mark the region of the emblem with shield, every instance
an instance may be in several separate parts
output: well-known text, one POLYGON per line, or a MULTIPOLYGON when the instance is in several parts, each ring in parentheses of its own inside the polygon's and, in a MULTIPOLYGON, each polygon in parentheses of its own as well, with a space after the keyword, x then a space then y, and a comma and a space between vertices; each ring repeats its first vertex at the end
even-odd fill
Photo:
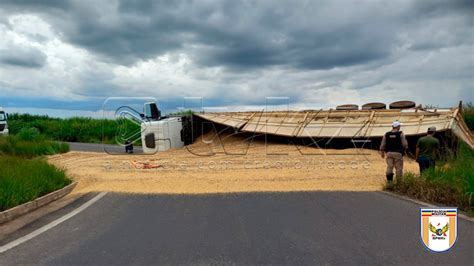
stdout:
POLYGON ((422 242, 429 250, 436 252, 443 252, 448 250, 455 244, 457 237, 457 208, 421 208, 420 213, 421 225, 420 230, 420 234, 422 242))

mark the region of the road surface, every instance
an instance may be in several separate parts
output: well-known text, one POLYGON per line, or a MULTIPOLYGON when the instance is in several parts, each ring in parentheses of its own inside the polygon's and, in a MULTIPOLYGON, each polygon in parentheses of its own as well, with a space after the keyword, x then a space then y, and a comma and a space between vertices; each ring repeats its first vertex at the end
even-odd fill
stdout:
MULTIPOLYGON (((288 193, 251 193, 204 195, 142 195, 109 193, 88 208, 66 221, 36 237, 7 251, 0 255, 0 265, 46 264, 107 265, 216 264, 277 264, 298 265, 333 264, 356 265, 389 264, 418 265, 473 265, 473 223, 459 218, 458 241, 449 252, 440 254, 431 253, 422 246, 419 236, 419 205, 377 192, 294 192, 288 193)), ((71 210, 62 210, 41 219, 0 243, 1 246, 65 214, 71 210)), ((77 203, 66 208, 74 209, 82 203, 77 203)))
MULTIPOLYGON (((125 148, 122 146, 118 145, 104 144, 86 143, 70 142, 65 142, 70 145, 70 150, 73 151, 77 151, 98 152, 106 152, 112 154, 125 154, 125 148)), ((141 146, 134 145, 134 153, 140 154, 143 153, 141 146)))

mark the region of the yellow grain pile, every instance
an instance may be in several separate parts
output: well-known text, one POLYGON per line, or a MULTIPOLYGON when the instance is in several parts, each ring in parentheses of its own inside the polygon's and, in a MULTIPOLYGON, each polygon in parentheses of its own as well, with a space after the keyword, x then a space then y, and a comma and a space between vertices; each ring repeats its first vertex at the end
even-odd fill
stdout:
MULTIPOLYGON (((323 190, 366 191, 381 190, 385 179, 385 162, 376 151, 361 149, 331 150, 296 146, 247 140, 236 136, 220 136, 210 133, 185 148, 158 153, 154 155, 110 155, 103 153, 81 152, 70 152, 66 154, 50 156, 48 161, 67 170, 68 175, 79 182, 74 192, 106 191, 138 193, 218 193, 268 191, 304 191, 323 190)), ((405 169, 416 172, 418 167, 413 160, 405 160, 405 169)))

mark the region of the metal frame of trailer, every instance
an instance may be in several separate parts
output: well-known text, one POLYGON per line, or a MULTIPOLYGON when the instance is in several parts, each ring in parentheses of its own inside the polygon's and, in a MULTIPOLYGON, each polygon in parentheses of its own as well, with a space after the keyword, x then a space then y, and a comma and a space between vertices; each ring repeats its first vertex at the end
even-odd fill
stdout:
POLYGON ((418 108, 386 110, 316 110, 294 111, 274 111, 268 112, 264 111, 248 112, 220 112, 198 113, 193 114, 202 119, 237 129, 243 132, 274 135, 286 137, 307 138, 379 138, 391 129, 392 122, 398 119, 402 124, 402 130, 406 136, 418 136, 426 134, 428 127, 436 126, 438 132, 450 131, 455 135, 474 149, 474 136, 465 123, 461 114, 461 107, 445 109, 424 109, 418 108))

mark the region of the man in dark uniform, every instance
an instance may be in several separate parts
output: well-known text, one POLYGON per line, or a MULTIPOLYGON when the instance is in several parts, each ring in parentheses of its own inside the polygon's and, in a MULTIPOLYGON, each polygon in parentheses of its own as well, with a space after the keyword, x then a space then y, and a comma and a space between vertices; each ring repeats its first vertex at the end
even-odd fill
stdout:
POLYGON ((393 170, 394 166, 396 171, 397 180, 401 180, 403 173, 403 156, 408 148, 408 143, 405 136, 401 130, 400 132, 401 124, 398 120, 392 123, 392 130, 386 133, 383 138, 381 143, 380 150, 382 158, 386 158, 387 167, 386 174, 387 182, 392 184, 394 174, 393 170))
POLYGON ((439 140, 434 137, 436 130, 435 126, 428 128, 427 136, 422 137, 418 140, 416 148, 416 161, 418 162, 420 169, 420 175, 424 171, 429 168, 435 168, 435 159, 438 154, 439 144, 439 140))
POLYGON ((131 140, 127 140, 125 143, 125 152, 131 154, 133 153, 133 142, 131 140))

